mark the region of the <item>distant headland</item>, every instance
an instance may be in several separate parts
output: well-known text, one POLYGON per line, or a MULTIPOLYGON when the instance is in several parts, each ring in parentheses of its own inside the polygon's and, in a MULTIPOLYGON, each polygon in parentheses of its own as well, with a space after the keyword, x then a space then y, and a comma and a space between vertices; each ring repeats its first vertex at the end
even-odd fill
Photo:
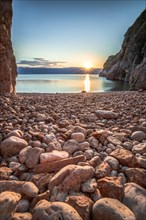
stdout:
MULTIPOLYGON (((18 74, 83 74, 87 72, 81 67, 74 67, 58 68, 38 68, 22 67, 18 67, 18 74)), ((92 74, 97 74, 101 71, 100 70, 99 68, 91 68, 93 69, 89 72, 92 74)))

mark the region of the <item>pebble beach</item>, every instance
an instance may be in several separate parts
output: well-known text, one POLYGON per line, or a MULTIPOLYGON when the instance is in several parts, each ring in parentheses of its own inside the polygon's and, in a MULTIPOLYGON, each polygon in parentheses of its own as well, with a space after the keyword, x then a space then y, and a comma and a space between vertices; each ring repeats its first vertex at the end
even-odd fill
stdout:
POLYGON ((0 95, 0 208, 0 220, 6 220, 10 219, 17 220, 116 220, 144 220, 146 217, 146 121, 146 91, 126 91, 124 92, 88 93, 40 94, 34 94, 0 95))

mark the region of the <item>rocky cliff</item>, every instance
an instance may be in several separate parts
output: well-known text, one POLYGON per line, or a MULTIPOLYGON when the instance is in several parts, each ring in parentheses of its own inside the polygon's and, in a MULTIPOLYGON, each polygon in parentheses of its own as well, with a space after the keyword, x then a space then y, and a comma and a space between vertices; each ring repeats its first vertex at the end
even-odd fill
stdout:
POLYGON ((13 55, 13 51, 11 39, 11 35, 12 17, 12 0, 0 0, 0 92, 9 93, 15 93, 15 89, 17 72, 17 68, 14 53, 13 55))
POLYGON ((105 63, 104 66, 103 70, 100 75, 106 75, 107 80, 108 79, 115 80, 120 80, 129 81, 130 88, 131 90, 140 89, 146 89, 146 10, 144 10, 142 14, 138 17, 134 24, 129 28, 125 35, 123 43, 120 52, 115 55, 109 57, 105 63))

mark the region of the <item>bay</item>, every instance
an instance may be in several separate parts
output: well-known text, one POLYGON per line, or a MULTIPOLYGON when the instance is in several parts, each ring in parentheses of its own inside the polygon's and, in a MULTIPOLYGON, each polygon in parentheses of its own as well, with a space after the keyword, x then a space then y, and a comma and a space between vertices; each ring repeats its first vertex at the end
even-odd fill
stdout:
POLYGON ((19 74, 17 78, 16 89, 18 93, 78 93, 83 91, 90 92, 96 92, 117 91, 121 91, 128 90, 128 84, 127 82, 119 81, 115 81, 107 80, 107 79, 103 77, 99 77, 99 75, 97 74, 44 74, 19 74))

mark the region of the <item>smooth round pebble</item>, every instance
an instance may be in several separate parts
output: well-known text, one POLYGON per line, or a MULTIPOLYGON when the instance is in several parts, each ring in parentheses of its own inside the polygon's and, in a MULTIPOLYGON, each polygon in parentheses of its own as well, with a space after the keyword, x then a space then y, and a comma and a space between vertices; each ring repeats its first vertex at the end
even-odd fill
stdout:
POLYGON ((17 210, 16 211, 21 213, 22 212, 27 212, 29 207, 29 201, 25 199, 21 199, 23 200, 20 200, 17 206, 17 210))
POLYGON ((146 138, 146 134, 142 131, 136 131, 132 133, 131 138, 132 140, 139 141, 140 142, 146 138))
POLYGON ((94 154, 93 150, 89 150, 91 149, 87 150, 84 152, 84 156, 85 156, 87 160, 89 160, 93 158, 94 154))
POLYGON ((85 135, 84 134, 80 132, 75 132, 77 133, 72 133, 71 135, 71 139, 75 139, 76 141, 80 143, 81 142, 85 141, 85 135))
POLYGON ((22 192, 29 197, 32 197, 33 198, 37 196, 38 192, 39 191, 37 187, 34 183, 30 182, 28 182, 24 183, 24 185, 22 187, 22 192))
POLYGON ((118 176, 118 174, 117 170, 112 170, 110 174, 110 176, 118 176))
POLYGON ((113 170, 117 170, 119 167, 119 161, 115 158, 111 156, 108 156, 104 158, 104 161, 108 162, 111 167, 113 170))

